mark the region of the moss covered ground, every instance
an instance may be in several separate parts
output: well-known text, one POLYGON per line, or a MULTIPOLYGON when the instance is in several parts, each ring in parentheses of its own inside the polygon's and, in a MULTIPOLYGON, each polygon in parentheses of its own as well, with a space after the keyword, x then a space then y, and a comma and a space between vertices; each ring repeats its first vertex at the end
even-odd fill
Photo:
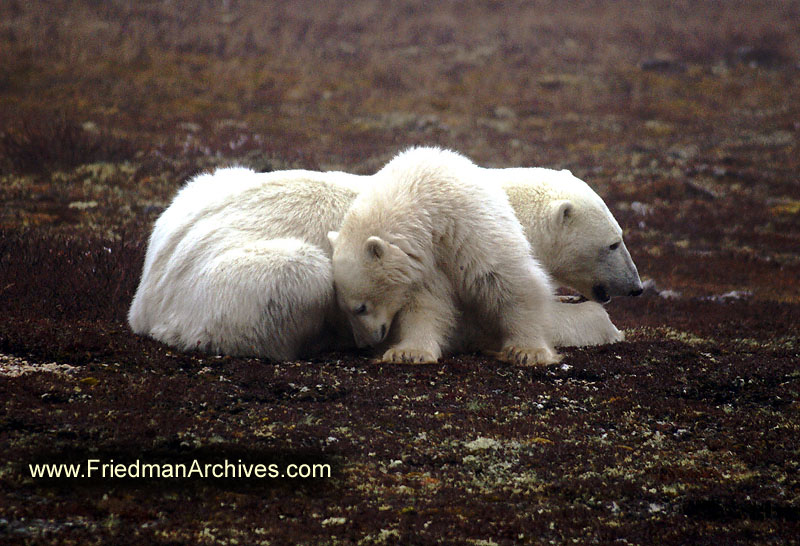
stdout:
POLYGON ((76 1, 27 2, 6 0, 0 4, 0 542, 11 544, 612 544, 791 544, 800 536, 800 167, 799 2, 426 2, 76 1), (476 355, 456 355, 431 366, 377 366, 364 354, 327 354, 310 361, 284 362, 185 354, 131 333, 124 318, 138 279, 151 224, 187 177, 218 166, 240 164, 264 171, 296 167, 371 173, 401 148, 414 144, 435 144, 459 150, 485 166, 542 166, 571 169, 602 195, 626 231, 626 242, 648 287, 642 297, 614 300, 607 309, 628 340, 603 347, 564 350, 563 364, 547 368, 518 368, 476 355), (244 463, 330 465, 330 479, 33 479, 29 463, 83 463, 87 460, 170 464, 240 460, 244 463))

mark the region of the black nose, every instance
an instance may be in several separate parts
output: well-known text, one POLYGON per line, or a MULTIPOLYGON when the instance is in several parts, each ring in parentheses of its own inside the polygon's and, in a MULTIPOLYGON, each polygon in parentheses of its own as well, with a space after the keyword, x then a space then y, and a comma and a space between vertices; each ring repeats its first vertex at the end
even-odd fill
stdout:
POLYGON ((629 294, 629 296, 638 296, 642 294, 643 293, 643 289, 641 288, 637 288, 639 289, 632 290, 629 294))

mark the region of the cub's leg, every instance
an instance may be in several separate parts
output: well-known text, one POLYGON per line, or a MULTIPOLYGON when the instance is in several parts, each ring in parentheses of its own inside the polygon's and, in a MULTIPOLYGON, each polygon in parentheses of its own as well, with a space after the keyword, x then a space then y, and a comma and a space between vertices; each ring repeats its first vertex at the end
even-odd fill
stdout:
POLYGON ((489 287, 497 299, 498 309, 495 316, 499 323, 503 337, 502 347, 498 355, 499 359, 523 366, 546 365, 560 362, 560 357, 553 348, 549 339, 547 321, 552 319, 552 307, 555 303, 547 277, 539 265, 532 260, 509 265, 505 274, 495 274, 489 287))
POLYGON ((392 326, 392 338, 397 340, 384 354, 380 361, 390 363, 405 363, 416 364, 437 362, 447 347, 457 320, 457 313, 447 279, 439 274, 432 282, 415 292, 408 303, 397 315, 392 326))

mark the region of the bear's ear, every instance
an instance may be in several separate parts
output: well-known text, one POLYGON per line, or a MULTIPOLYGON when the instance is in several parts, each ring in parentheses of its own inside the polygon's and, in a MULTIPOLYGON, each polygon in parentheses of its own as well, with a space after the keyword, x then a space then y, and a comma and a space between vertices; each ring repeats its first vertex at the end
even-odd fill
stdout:
POLYGON ((364 246, 367 256, 373 259, 381 260, 386 253, 388 244, 382 239, 376 236, 370 236, 366 241, 364 246))
POLYGON ((331 246, 335 248, 337 239, 338 239, 339 233, 340 232, 330 231, 327 234, 328 239, 331 245, 331 246))
POLYGON ((574 211, 574 206, 569 200, 560 200, 554 202, 551 206, 551 211, 552 225, 557 228, 566 224, 572 216, 574 211))

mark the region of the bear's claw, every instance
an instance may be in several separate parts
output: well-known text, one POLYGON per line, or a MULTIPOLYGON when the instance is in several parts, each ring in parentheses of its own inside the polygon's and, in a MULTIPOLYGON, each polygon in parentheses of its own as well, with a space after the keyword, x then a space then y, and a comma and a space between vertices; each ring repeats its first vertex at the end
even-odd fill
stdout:
POLYGON ((547 347, 529 348, 510 346, 505 348, 498 354, 498 359, 522 366, 531 366, 555 364, 561 360, 561 356, 547 347))
POLYGON ((434 355, 427 351, 412 349, 388 349, 380 360, 383 363, 410 364, 418 364, 435 363, 439 360, 434 355))

